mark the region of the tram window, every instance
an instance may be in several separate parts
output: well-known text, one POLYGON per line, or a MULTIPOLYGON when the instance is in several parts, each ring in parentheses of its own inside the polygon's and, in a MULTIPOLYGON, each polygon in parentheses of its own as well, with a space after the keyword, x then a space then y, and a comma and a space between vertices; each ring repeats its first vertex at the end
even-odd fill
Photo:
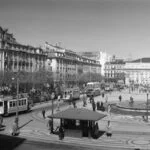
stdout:
POLYGON ((13 105, 11 101, 9 104, 10 107, 13 107, 13 105))
POLYGON ((24 105, 26 105, 26 100, 24 100, 24 105))
POLYGON ((19 106, 21 106, 21 101, 19 101, 19 106))
POLYGON ((21 104, 24 105, 23 100, 21 100, 21 104))
POLYGON ((16 101, 13 101, 13 107, 17 106, 16 105, 16 101))
POLYGON ((0 106, 3 106, 3 102, 0 102, 0 106))
POLYGON ((25 103, 23 99, 22 101, 22 105, 25 105, 25 103))
POLYGON ((23 106, 24 104, 24 100, 21 100, 22 104, 23 106))

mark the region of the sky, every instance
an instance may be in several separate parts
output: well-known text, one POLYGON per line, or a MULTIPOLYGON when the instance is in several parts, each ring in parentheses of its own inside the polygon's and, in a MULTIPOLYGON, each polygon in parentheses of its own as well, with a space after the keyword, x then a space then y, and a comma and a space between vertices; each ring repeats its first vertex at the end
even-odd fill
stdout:
POLYGON ((0 25, 4 28, 8 28, 10 33, 13 33, 17 41, 23 44, 35 46, 43 45, 46 41, 51 44, 59 43, 63 47, 77 52, 88 51, 98 51, 100 50, 112 55, 116 55, 116 57, 125 58, 133 58, 150 57, 150 0, 0 0, 0 25))

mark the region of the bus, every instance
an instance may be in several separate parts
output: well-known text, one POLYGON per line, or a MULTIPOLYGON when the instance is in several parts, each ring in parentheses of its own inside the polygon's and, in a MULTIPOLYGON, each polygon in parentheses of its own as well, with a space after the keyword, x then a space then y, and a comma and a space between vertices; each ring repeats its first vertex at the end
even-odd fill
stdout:
POLYGON ((86 88, 86 93, 88 97, 92 95, 95 96, 97 96, 101 94, 101 92, 100 83, 98 82, 88 82, 86 88))
POLYGON ((12 96, 1 96, 0 99, 0 115, 4 116, 8 116, 8 115, 16 112, 17 110, 18 112, 29 111, 31 108, 31 106, 29 101, 27 97, 19 97, 18 101, 17 98, 16 98, 12 96))

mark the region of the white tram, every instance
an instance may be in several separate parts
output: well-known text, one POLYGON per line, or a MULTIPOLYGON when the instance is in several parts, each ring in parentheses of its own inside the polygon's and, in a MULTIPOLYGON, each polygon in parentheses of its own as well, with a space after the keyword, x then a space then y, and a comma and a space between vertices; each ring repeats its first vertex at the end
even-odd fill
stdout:
POLYGON ((18 110, 18 112, 25 111, 31 110, 30 109, 30 105, 28 99, 29 98, 19 98, 17 101, 16 97, 14 100, 12 96, 8 96, 6 97, 0 97, 0 115, 4 115, 4 116, 14 113, 18 110))

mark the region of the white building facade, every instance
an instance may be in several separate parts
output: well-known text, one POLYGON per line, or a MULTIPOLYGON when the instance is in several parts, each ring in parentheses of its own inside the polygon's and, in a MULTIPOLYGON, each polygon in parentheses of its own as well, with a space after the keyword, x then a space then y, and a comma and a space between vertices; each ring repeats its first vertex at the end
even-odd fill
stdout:
POLYGON ((110 62, 112 58, 112 56, 107 54, 108 53, 104 52, 100 51, 99 60, 99 61, 101 65, 101 73, 104 77, 105 75, 105 64, 106 62, 110 62))
POLYGON ((150 58, 142 58, 134 61, 128 62, 126 62, 124 69, 124 71, 126 75, 125 81, 127 85, 130 85, 131 83, 138 84, 146 85, 150 85, 150 58))

